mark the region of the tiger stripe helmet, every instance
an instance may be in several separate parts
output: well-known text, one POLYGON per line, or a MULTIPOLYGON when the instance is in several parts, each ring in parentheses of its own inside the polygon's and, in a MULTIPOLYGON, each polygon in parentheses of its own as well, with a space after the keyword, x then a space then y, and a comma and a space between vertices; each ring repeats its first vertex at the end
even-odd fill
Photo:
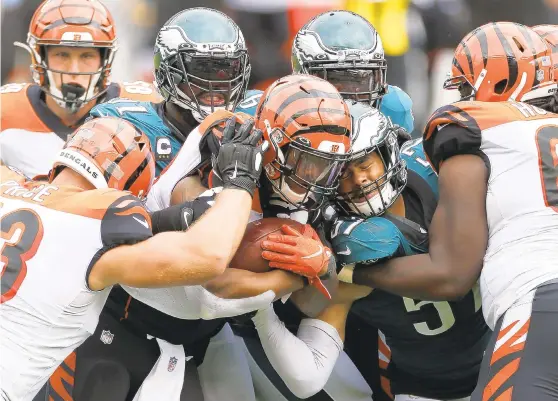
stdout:
POLYGON ((551 49, 552 53, 551 57, 553 66, 554 74, 554 78, 555 82, 558 82, 558 25, 540 25, 532 27, 535 32, 541 36, 547 43, 551 49))
POLYGON ((455 50, 451 74, 444 84, 444 89, 459 89, 461 96, 461 100, 495 101, 505 101, 510 100, 523 101, 530 100, 548 95, 549 88, 555 87, 551 59, 551 52, 547 44, 538 34, 528 27, 517 23, 507 22, 494 22, 482 26, 469 33, 460 43, 455 50))
POLYGON ((351 117, 347 106, 342 97, 332 84, 318 77, 302 74, 295 74, 278 79, 264 92, 257 107, 255 117, 255 127, 263 130, 264 138, 272 145, 264 157, 264 169, 275 191, 291 204, 300 207, 309 199, 320 201, 326 196, 333 195, 339 183, 339 177, 347 159, 350 147, 351 117))
POLYGON ((155 164, 149 140, 146 135, 126 120, 114 117, 102 117, 90 120, 78 128, 67 141, 64 147, 58 154, 50 174, 51 182, 61 170, 61 167, 69 167, 84 177, 97 189, 111 188, 130 192, 134 195, 141 198, 149 192, 155 175, 155 164))
POLYGON ((104 94, 108 87, 113 60, 117 49, 116 36, 113 17, 107 8, 99 0, 45 0, 36 10, 31 20, 26 44, 14 43, 30 52, 32 59, 31 69, 34 82, 57 101, 60 106, 75 112, 90 101, 104 94), (89 84, 84 94, 74 99, 73 95, 66 96, 53 83, 53 74, 67 74, 71 71, 60 71, 49 68, 45 46, 89 47, 101 49, 101 66, 98 71, 73 74, 77 75, 90 75, 89 84))

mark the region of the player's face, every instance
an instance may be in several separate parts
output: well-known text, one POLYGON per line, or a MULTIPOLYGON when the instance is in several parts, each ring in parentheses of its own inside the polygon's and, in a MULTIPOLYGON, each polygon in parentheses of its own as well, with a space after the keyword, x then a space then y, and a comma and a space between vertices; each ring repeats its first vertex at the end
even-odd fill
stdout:
MULTIPOLYGON (((365 198, 370 199, 379 193, 377 185, 370 185, 373 183, 385 174, 385 169, 381 158, 376 151, 361 158, 351 162, 347 167, 340 180, 339 193, 343 194, 350 193, 359 189, 360 188, 370 186, 366 193, 365 198)), ((357 203, 365 201, 364 197, 361 199, 353 199, 357 203)), ((380 181, 378 184, 382 184, 380 181)))
POLYGON ((101 57, 100 50, 96 48, 86 48, 59 46, 47 46, 47 62, 48 66, 51 70, 58 71, 52 73, 55 86, 60 89, 63 84, 76 84, 88 89, 92 75, 79 75, 82 74, 90 74, 98 71, 101 66, 101 57))
POLYGON ((226 97, 224 92, 228 90, 229 85, 225 83, 221 84, 217 83, 213 85, 213 91, 207 91, 199 87, 194 84, 189 85, 186 83, 180 83, 179 86, 180 90, 186 94, 189 98, 197 100, 201 106, 216 107, 223 107, 228 100, 226 97))

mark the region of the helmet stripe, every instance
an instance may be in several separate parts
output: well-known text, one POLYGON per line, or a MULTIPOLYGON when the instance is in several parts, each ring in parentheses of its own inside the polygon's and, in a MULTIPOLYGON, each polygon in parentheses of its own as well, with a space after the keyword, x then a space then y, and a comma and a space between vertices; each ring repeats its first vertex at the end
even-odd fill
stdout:
POLYGON ((276 120, 281 113, 291 104, 296 101, 300 99, 322 97, 320 98, 324 98, 339 99, 339 93, 331 93, 325 92, 321 90, 315 89, 311 89, 307 91, 298 91, 286 98, 281 105, 277 108, 274 119, 276 120))
POLYGON ((134 173, 129 177, 125 184, 123 188, 123 190, 129 190, 136 180, 143 172, 148 165, 151 160, 152 156, 151 152, 149 152, 140 164, 136 169, 134 173))
POLYGON ((486 70, 488 59, 488 42, 487 38, 486 33, 483 29, 477 29, 474 36, 476 37, 479 42, 481 50, 481 52, 483 60, 483 65, 486 70))
POLYGON ((518 70, 519 70, 516 58, 512 48, 500 29, 497 23, 493 22, 492 24, 495 32, 501 43, 505 52, 508 65, 508 75, 509 79, 506 87, 506 91, 514 86, 517 81, 518 75, 518 70))

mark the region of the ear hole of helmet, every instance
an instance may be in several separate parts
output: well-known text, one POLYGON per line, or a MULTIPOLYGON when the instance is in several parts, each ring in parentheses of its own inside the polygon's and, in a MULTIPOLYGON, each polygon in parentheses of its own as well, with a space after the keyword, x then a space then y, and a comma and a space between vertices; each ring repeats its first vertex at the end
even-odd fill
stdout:
POLYGON ((500 95, 500 94, 504 93, 508 83, 508 79, 504 79, 495 84, 494 89, 494 91, 495 93, 500 95))
POLYGON ((525 50, 526 49, 524 45, 515 37, 513 37, 513 40, 516 45, 520 51, 521 52, 523 53, 525 50))

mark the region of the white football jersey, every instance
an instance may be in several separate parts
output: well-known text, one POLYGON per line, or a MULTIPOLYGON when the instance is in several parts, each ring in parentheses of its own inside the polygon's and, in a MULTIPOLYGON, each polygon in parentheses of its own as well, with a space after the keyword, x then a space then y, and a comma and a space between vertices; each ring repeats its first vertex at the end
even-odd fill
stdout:
POLYGON ((85 191, 75 187, 59 187, 46 182, 28 181, 2 165, 0 188, 1 260, 0 339, 0 384, 3 397, 13 401, 31 400, 62 361, 94 331, 110 289, 92 291, 87 286, 89 270, 103 253, 118 244, 138 242, 151 236, 150 220, 143 206, 130 194, 110 189, 85 191))
POLYGON ((558 278, 558 115, 518 102, 487 103, 483 102, 462 102, 440 108, 430 120, 425 135, 425 150, 436 169, 447 153, 474 153, 482 156, 489 169, 489 174, 486 203, 489 239, 480 281, 484 315, 488 325, 493 328, 499 318, 515 301, 545 282, 558 278), (450 123, 466 128, 458 131, 444 128, 450 123))
MULTIPOLYGON (((0 102, 2 106, 0 110, 0 159, 3 164, 15 167, 28 177, 48 174, 56 156, 62 148, 68 136, 77 127, 68 127, 48 108, 42 98, 44 94, 40 87, 34 84, 18 84, 6 84, 0 88, 0 102)), ((144 82, 138 82, 118 84, 114 83, 110 84, 105 95, 102 100, 107 101, 114 98, 121 97, 141 101, 159 102, 161 99, 152 85, 144 82)))

